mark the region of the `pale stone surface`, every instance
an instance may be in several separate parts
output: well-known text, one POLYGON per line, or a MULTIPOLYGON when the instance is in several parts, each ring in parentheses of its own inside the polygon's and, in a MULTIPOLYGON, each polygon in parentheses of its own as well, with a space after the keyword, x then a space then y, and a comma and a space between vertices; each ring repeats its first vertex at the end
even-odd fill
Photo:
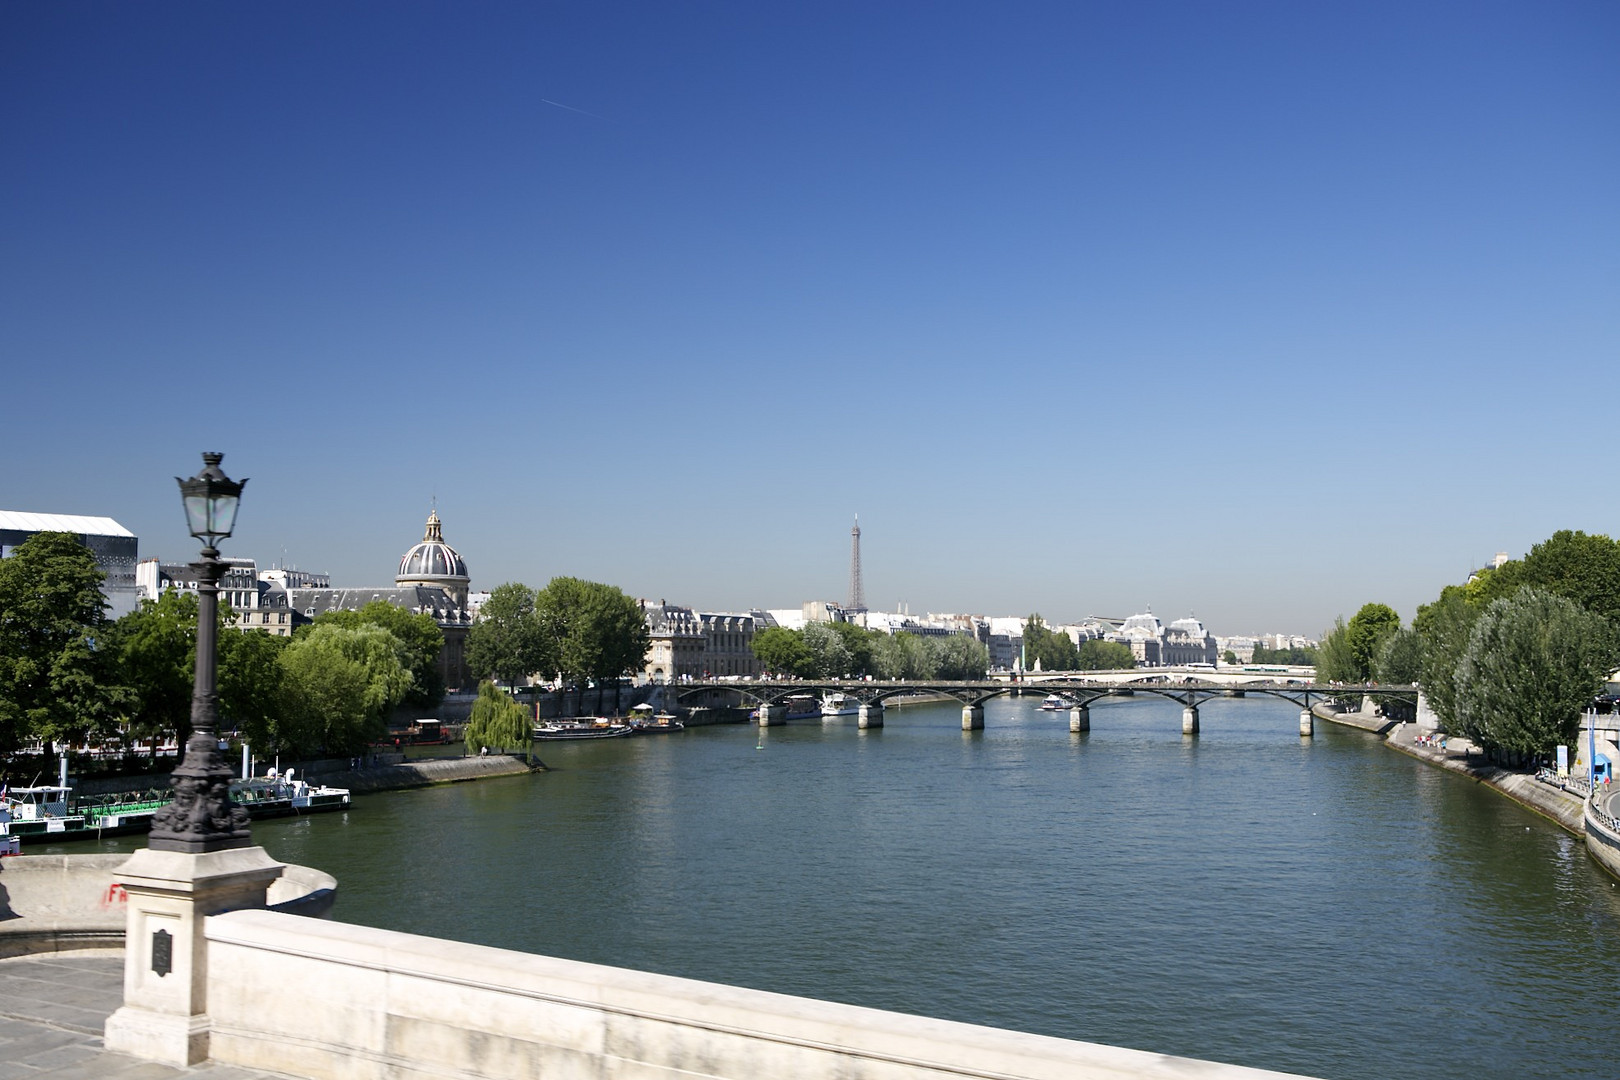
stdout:
POLYGON ((1089 732, 1090 728, 1090 721, 1089 706, 1078 706, 1070 710, 1070 732, 1075 733, 1089 732))
POLYGON ((760 705, 758 712, 758 723, 760 727, 778 726, 784 724, 786 711, 785 707, 780 705, 760 705))
POLYGON ((1168 1080, 1196 1076, 1217 1080, 1257 1080, 1282 1074, 1006 1031, 401 934, 248 910, 206 919, 211 1048, 214 1061, 249 1068, 272 1068, 314 1078, 479 1077, 533 1075, 641 1080, 752 1080, 762 1077, 928 1080, 1023 1077, 1032 1080, 1168 1080), (266 985, 298 990, 266 994, 266 985))
POLYGON ((218 912, 264 906, 270 885, 285 869, 258 846, 196 854, 140 848, 116 871, 115 880, 127 893, 127 928, 124 1005, 108 1019, 104 1035, 107 1048, 171 1065, 192 1065, 209 1057, 209 1027, 207 1015, 207 943, 203 928, 204 917, 218 912), (169 955, 166 971, 155 960, 159 937, 165 937, 169 955))
POLYGON ((1299 734, 1302 736, 1314 736, 1314 714, 1308 709, 1304 709, 1299 715, 1299 734))
POLYGON ((1182 714, 1182 731, 1184 735, 1193 735, 1199 733, 1199 713, 1197 707, 1184 707, 1182 714))
POLYGON ((984 711, 981 705, 965 705, 962 710, 962 730, 982 730, 984 726, 984 711))
POLYGON ((857 725, 859 729, 882 728, 884 720, 884 710, 881 704, 870 705, 864 704, 859 707, 857 725))

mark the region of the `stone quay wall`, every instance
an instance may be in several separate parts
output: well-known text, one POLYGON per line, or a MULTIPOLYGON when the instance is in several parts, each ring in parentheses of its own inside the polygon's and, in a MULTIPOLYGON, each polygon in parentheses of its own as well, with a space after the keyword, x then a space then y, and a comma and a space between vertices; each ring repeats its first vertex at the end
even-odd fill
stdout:
POLYGON ((756 1080, 761 1077, 793 1077, 799 1080, 954 1080, 1026 1078, 1034 1080, 1282 1080, 1284 1074, 832 1003, 262 911, 240 911, 209 917, 205 923, 209 1056, 212 1062, 310 1077, 364 1080, 530 1076, 610 1076, 620 1080, 756 1080))

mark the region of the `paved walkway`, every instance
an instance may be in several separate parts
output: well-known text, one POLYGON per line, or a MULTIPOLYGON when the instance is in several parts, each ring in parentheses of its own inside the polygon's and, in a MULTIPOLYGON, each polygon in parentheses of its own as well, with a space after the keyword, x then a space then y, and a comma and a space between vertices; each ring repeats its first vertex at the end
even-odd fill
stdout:
POLYGON ((57 1080, 159 1080, 181 1076, 189 1080, 285 1080, 280 1075, 218 1065, 204 1065, 182 1070, 103 1050, 102 1033, 106 1018, 122 1003, 123 952, 81 952, 0 959, 0 1080, 47 1078, 57 1080))

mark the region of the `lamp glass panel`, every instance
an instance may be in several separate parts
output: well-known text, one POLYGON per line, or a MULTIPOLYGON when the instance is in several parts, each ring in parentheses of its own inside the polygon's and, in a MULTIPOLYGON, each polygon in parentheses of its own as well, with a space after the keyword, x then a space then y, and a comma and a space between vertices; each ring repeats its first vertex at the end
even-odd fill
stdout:
POLYGON ((239 505, 239 496, 218 495, 210 499, 210 534, 217 537, 228 537, 232 533, 239 505))
POLYGON ((208 537, 210 528, 209 497, 205 494, 186 494, 183 499, 190 534, 201 539, 208 537))

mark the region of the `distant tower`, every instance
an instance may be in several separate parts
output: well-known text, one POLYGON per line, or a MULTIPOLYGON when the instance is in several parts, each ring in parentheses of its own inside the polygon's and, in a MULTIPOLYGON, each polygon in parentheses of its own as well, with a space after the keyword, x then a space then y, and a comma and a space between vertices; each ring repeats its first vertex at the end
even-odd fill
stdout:
POLYGON ((849 590, 849 597, 846 609, 852 612, 863 612, 867 610, 864 595, 861 568, 860 543, 861 531, 859 527, 857 514, 851 534, 852 538, 849 590))

